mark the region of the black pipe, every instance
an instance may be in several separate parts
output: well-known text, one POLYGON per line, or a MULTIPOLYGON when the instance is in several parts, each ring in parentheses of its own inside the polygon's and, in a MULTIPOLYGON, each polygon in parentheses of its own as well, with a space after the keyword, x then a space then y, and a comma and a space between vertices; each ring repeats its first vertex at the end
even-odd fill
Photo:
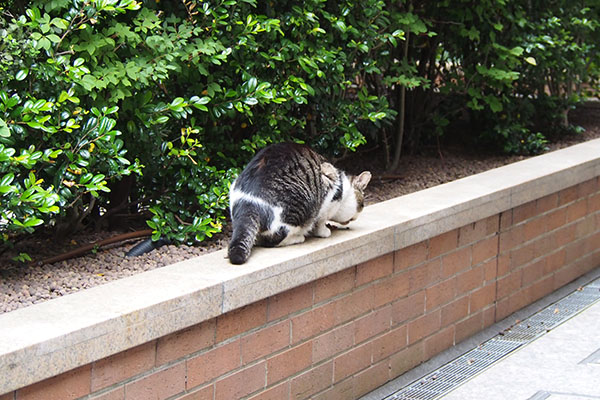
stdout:
POLYGON ((154 241, 150 238, 143 241, 136 245, 128 251, 125 255, 127 257, 136 257, 144 254, 170 243, 169 239, 159 238, 158 240, 154 241))

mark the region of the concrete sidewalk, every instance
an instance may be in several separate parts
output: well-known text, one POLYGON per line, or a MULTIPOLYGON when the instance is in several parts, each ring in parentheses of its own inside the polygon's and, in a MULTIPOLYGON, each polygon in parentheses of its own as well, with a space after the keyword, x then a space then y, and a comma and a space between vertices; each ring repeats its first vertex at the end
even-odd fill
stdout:
MULTIPOLYGON (((536 400, 548 399, 553 400, 600 399, 600 301, 596 301, 563 322, 529 342, 522 345, 479 373, 462 380, 460 384, 448 385, 443 372, 451 364, 456 365, 456 359, 490 339, 503 341, 497 334, 514 324, 516 320, 524 320, 544 308, 547 315, 560 312, 557 301, 577 291, 591 293, 600 299, 600 268, 513 315, 467 341, 449 350, 382 387, 364 396, 362 400, 413 400, 429 400, 433 399, 456 400, 485 399, 536 400), (434 390, 430 391, 431 386, 422 386, 425 390, 419 389, 422 382, 435 380, 439 374, 434 390)), ((474 363, 479 360, 467 360, 474 363)))

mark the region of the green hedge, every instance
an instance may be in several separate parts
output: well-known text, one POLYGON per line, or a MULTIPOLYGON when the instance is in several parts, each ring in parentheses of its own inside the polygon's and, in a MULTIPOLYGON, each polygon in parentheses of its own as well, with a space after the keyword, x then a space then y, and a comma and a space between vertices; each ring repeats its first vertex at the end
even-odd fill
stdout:
POLYGON ((0 17, 0 232, 4 249, 20 236, 45 225, 64 237, 89 226, 103 227, 111 217, 124 212, 148 212, 147 224, 159 235, 190 244, 220 231, 226 212, 229 183, 254 152, 269 143, 287 140, 306 142, 332 157, 341 157, 367 142, 385 148, 389 165, 397 161, 403 148, 413 150, 447 132, 459 118, 477 122, 478 133, 471 137, 509 152, 535 152, 543 150, 545 140, 543 123, 550 116, 565 126, 564 112, 581 98, 583 84, 595 83, 598 76, 598 6, 564 1, 472 1, 456 0, 415 2, 294 0, 271 2, 216 0, 187 0, 182 2, 117 0, 37 0, 22 8, 9 6, 0 17))

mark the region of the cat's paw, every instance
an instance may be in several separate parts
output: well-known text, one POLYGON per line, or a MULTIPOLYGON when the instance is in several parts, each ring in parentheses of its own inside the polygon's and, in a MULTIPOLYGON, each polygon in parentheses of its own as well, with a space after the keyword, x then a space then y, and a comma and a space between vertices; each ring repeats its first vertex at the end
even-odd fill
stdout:
POLYGON ((314 233, 314 236, 322 238, 327 238, 331 236, 331 231, 326 225, 322 225, 317 228, 314 233))

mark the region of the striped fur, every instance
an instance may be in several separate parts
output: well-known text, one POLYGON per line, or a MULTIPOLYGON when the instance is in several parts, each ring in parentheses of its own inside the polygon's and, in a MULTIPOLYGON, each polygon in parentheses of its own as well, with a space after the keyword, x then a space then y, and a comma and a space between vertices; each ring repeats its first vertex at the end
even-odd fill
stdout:
POLYGON ((235 264, 242 264, 249 258, 252 247, 256 244, 268 247, 289 245, 303 242, 306 236, 328 237, 331 233, 326 225, 329 220, 345 224, 355 219, 363 206, 363 192, 372 175, 366 171, 356 177, 349 177, 342 171, 335 168, 320 155, 305 145, 283 143, 269 146, 256 154, 233 184, 230 191, 230 208, 233 224, 233 232, 228 251, 230 261, 235 264))

